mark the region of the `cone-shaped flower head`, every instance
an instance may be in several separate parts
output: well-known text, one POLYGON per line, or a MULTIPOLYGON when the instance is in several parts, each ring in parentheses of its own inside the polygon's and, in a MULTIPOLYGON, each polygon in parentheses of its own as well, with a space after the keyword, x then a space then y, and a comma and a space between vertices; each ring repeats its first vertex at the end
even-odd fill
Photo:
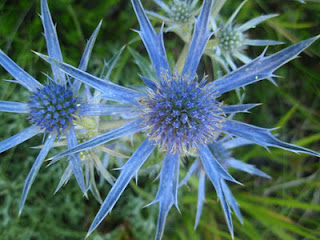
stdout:
POLYGON ((142 102, 147 107, 143 115, 144 121, 143 123, 146 127, 150 139, 154 139, 165 151, 183 153, 192 149, 198 148, 210 142, 216 134, 215 128, 219 128, 222 120, 216 117, 223 114, 216 100, 212 88, 214 86, 206 84, 206 80, 202 80, 200 83, 195 79, 190 81, 188 75, 182 76, 169 76, 164 74, 160 83, 156 85, 156 89, 148 89, 148 96, 142 102))
POLYGON ((163 10, 164 10, 167 16, 163 16, 156 13, 155 12, 147 11, 150 16, 152 16, 159 19, 159 20, 163 21, 172 26, 175 25, 179 25, 187 23, 189 23, 193 20, 192 18, 199 12, 199 8, 197 8, 197 6, 198 0, 170 0, 167 5, 164 1, 160 0, 154 0, 155 3, 163 10))
POLYGON ((243 33, 239 31, 237 31, 237 29, 230 26, 231 27, 226 27, 222 28, 217 32, 216 37, 219 43, 220 48, 224 51, 232 54, 233 51, 241 51, 244 46, 244 41, 245 37, 243 33))
POLYGON ((171 31, 177 33, 180 37, 186 41, 190 41, 192 31, 192 27, 194 22, 194 17, 199 13, 200 9, 197 5, 198 5, 199 0, 171 0, 167 3, 162 0, 154 0, 154 2, 166 13, 163 15, 153 11, 146 11, 149 16, 162 23, 166 24, 166 32, 171 31))
POLYGON ((44 87, 31 95, 28 103, 29 111, 29 117, 30 121, 41 129, 48 133, 67 129, 70 125, 72 123, 73 117, 77 110, 77 102, 73 95, 72 91, 64 86, 54 83, 50 83, 52 84, 48 84, 44 87))
POLYGON ((193 11, 191 4, 192 1, 188 0, 173 0, 170 4, 169 8, 170 8, 171 11, 169 13, 170 18, 174 20, 175 22, 180 23, 185 23, 191 20, 192 14, 192 9, 193 11))
POLYGON ((247 63, 251 61, 250 57, 246 56, 245 51, 249 46, 263 46, 280 44, 283 42, 271 40, 250 39, 246 31, 250 29, 255 27, 262 22, 277 16, 279 14, 273 14, 263 15, 252 19, 242 24, 235 23, 235 19, 237 15, 243 6, 248 0, 242 2, 239 6, 230 17, 227 22, 219 25, 216 23, 217 19, 211 19, 210 25, 211 29, 215 32, 215 40, 210 40, 206 49, 206 53, 218 61, 217 62, 223 67, 224 71, 228 72, 230 66, 232 70, 235 70, 237 67, 235 63, 235 59, 237 59, 244 63, 247 63))

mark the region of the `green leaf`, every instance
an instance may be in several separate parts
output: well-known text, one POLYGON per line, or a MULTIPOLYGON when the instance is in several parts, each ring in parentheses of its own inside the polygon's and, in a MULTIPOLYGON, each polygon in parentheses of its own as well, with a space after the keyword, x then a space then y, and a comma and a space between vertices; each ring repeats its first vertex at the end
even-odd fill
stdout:
POLYGON ((277 198, 265 197, 257 196, 249 194, 240 194, 238 198, 244 200, 242 201, 260 202, 269 205, 273 205, 284 206, 294 208, 305 209, 305 210, 309 209, 313 210, 320 211, 320 205, 316 205, 307 203, 301 202, 291 199, 285 199, 277 198))

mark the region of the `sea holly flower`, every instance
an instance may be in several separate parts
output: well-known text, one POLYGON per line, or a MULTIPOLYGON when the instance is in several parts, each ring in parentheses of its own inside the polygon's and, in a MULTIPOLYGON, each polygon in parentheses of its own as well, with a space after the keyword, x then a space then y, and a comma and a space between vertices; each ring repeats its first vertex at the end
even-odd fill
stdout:
POLYGON ((225 72, 228 72, 237 68, 235 60, 239 60, 244 63, 249 63, 252 59, 245 54, 245 50, 250 46, 260 46, 275 45, 283 43, 282 42, 273 40, 269 40, 251 39, 249 37, 245 32, 250 29, 255 27, 262 22, 274 17, 278 16, 278 14, 273 14, 263 15, 252 19, 243 24, 235 23, 235 19, 237 15, 243 6, 248 0, 242 2, 227 21, 226 23, 222 23, 218 25, 216 19, 211 18, 210 25, 211 29, 215 32, 215 39, 209 41, 208 45, 206 47, 206 54, 210 55, 213 59, 215 61, 222 67, 225 72))
POLYGON ((110 212, 131 180, 138 172, 147 159, 158 145, 165 154, 160 173, 160 184, 155 199, 151 204, 159 203, 159 215, 157 228, 156 239, 162 239, 166 218, 172 206, 178 207, 177 195, 179 179, 180 157, 191 153, 198 155, 206 175, 214 185, 222 207, 227 214, 226 220, 231 234, 233 236, 232 220, 230 215, 231 211, 225 191, 224 181, 238 182, 228 173, 211 152, 210 145, 215 142, 217 136, 221 134, 231 137, 240 137, 266 148, 275 147, 298 153, 304 153, 320 157, 319 153, 305 148, 284 142, 274 137, 271 133, 272 129, 263 128, 226 118, 225 115, 240 112, 246 112, 257 104, 224 105, 217 99, 222 94, 272 76, 275 70, 294 58, 302 51, 319 38, 319 36, 302 41, 270 56, 265 56, 265 52, 251 62, 213 82, 209 82, 205 76, 202 80, 198 80, 196 71, 207 43, 212 34, 208 26, 213 0, 205 0, 195 24, 194 32, 182 73, 171 73, 163 41, 163 32, 157 34, 150 22, 139 0, 131 0, 141 28, 138 32, 147 50, 156 75, 158 79, 149 79, 145 77, 141 77, 148 89, 146 92, 138 94, 130 89, 112 84, 53 58, 41 54, 37 54, 50 63, 55 65, 71 76, 101 91, 104 98, 120 103, 130 103, 134 105, 132 109, 141 108, 142 112, 135 119, 120 127, 98 136, 84 143, 57 155, 50 159, 55 160, 68 155, 97 146, 126 135, 141 131, 146 133, 147 137, 125 164, 121 168, 121 173, 104 201, 89 230, 88 235, 97 228, 102 221, 110 212))
POLYGON ((153 11, 146 11, 149 16, 161 22, 164 22, 167 27, 165 32, 173 32, 177 33, 180 37, 186 41, 188 41, 191 36, 192 28, 194 21, 194 17, 199 13, 200 9, 197 5, 199 1, 197 0, 171 0, 168 4, 161 0, 154 0, 154 2, 166 13, 166 17, 160 14, 153 11))
MULTIPOLYGON (((208 146, 211 152, 215 158, 225 170, 232 168, 254 175, 259 176, 265 178, 270 178, 270 176, 262 171, 256 168, 254 165, 243 162, 232 157, 232 153, 231 150, 241 146, 253 144, 253 142, 238 137, 231 139, 227 137, 223 137, 221 138, 217 138, 217 140, 210 144, 208 146)), ((205 199, 205 192, 206 172, 202 165, 201 161, 198 156, 196 158, 190 167, 184 179, 180 182, 179 187, 185 185, 192 175, 196 175, 199 179, 198 194, 197 210, 195 224, 195 229, 198 225, 201 217, 203 206, 205 199)), ((224 208, 224 213, 227 219, 229 219, 228 224, 232 224, 230 211, 227 211, 231 208, 236 215, 239 221, 243 224, 242 216, 237 202, 227 184, 225 180, 221 180, 222 190, 229 208, 224 208)), ((228 227, 232 229, 232 225, 228 227)))
MULTIPOLYGON (((113 106, 97 104, 92 104, 83 102, 77 97, 81 82, 76 80, 72 81, 66 77, 65 73, 52 63, 52 78, 49 76, 45 86, 31 76, 21 68, 2 51, 0 49, 0 64, 15 78, 16 82, 20 84, 30 91, 30 98, 23 103, 7 101, 0 101, 0 112, 20 113, 27 114, 27 117, 32 125, 21 132, 7 139, 0 142, 0 152, 5 151, 25 141, 38 134, 42 133, 47 136, 42 148, 31 169, 25 181, 19 211, 20 215, 28 194, 38 172, 51 147, 54 145, 54 139, 60 139, 64 134, 66 137, 68 148, 71 148, 77 145, 77 139, 74 126, 75 120, 79 120, 84 116, 99 116, 121 111, 113 106)), ((53 24, 46 0, 41 0, 41 17, 49 56, 62 61, 62 56, 54 24, 53 24)), ((70 154, 69 160, 72 171, 83 193, 86 194, 87 190, 84 182, 79 154, 70 154)), ((92 35, 88 42, 79 65, 79 69, 86 70, 93 46, 101 25, 101 22, 92 35)))

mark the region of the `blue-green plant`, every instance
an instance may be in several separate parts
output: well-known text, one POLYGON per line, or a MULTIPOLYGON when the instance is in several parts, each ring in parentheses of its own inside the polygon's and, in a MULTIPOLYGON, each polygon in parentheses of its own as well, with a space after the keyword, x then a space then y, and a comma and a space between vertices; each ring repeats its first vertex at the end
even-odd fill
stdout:
POLYGON ((233 229, 230 204, 226 198, 224 180, 238 183, 221 165, 210 150, 210 144, 214 142, 217 136, 222 133, 230 137, 239 137, 265 147, 275 147, 298 153, 304 153, 320 157, 319 153, 302 147, 284 142, 274 137, 271 133, 272 129, 262 128, 238 121, 228 119, 224 115, 245 112, 256 104, 222 105, 217 98, 222 94, 267 78, 276 76, 272 73, 287 62, 294 58, 317 39, 317 37, 302 41, 283 50, 269 56, 265 56, 265 52, 249 63, 219 79, 211 82, 205 77, 200 81, 195 73, 207 43, 212 34, 208 26, 213 1, 209 0, 204 1, 200 14, 196 21, 193 36, 184 66, 181 74, 171 71, 164 48, 162 32, 156 34, 139 0, 131 0, 141 28, 138 32, 147 50, 156 75, 158 79, 150 79, 141 77, 148 88, 144 93, 106 82, 101 79, 53 58, 38 53, 43 59, 56 66, 71 76, 102 92, 103 98, 120 103, 117 107, 126 107, 131 104, 127 111, 140 113, 137 118, 122 126, 99 136, 53 157, 54 160, 84 150, 89 149, 126 135, 141 131, 146 133, 147 137, 121 169, 120 175, 105 200, 95 218, 89 230, 88 235, 95 229, 110 212, 131 180, 158 145, 165 155, 160 173, 160 183, 156 198, 151 204, 159 202, 159 215, 157 228, 156 239, 162 239, 166 218, 170 209, 174 204, 178 209, 177 190, 178 192, 179 162, 180 156, 191 154, 198 155, 204 170, 214 186, 223 209, 231 235, 233 235, 233 229))
POLYGON ((194 17, 199 13, 200 9, 198 6, 198 0, 173 0, 167 3, 161 0, 153 0, 166 14, 166 16, 153 11, 146 11, 148 15, 152 18, 154 18, 159 21, 164 23, 166 26, 165 32, 169 32, 171 31, 177 33, 180 37, 186 41, 189 41, 189 37, 190 39, 194 22, 194 17))
POLYGON ((243 6, 248 0, 242 2, 229 18, 226 23, 216 23, 219 21, 215 18, 211 18, 210 25, 215 34, 215 38, 209 41, 206 47, 206 52, 213 60, 218 62, 222 67, 224 71, 229 72, 231 67, 232 70, 238 69, 235 60, 239 60, 243 63, 249 63, 252 59, 244 53, 248 46, 264 46, 281 44, 282 42, 273 40, 269 40, 251 39, 249 37, 245 32, 250 29, 255 27, 262 22, 277 16, 279 14, 271 14, 259 16, 248 21, 243 24, 236 23, 235 19, 237 15, 243 6))
MULTIPOLYGON (((77 145, 77 138, 74 124, 84 116, 96 116, 112 114, 114 106, 103 104, 93 104, 82 101, 78 94, 81 84, 81 82, 66 76, 64 72, 59 69, 55 65, 51 65, 52 71, 52 77, 46 76, 47 80, 44 85, 27 73, 12 60, 0 49, 0 64, 15 78, 15 82, 25 87, 30 93, 29 99, 22 103, 9 101, 0 101, 0 111, 13 113, 26 114, 31 124, 32 125, 19 133, 7 139, 0 142, 0 152, 5 151, 25 141, 38 134, 44 134, 44 139, 47 134, 47 136, 42 148, 31 169, 25 181, 19 211, 20 215, 28 194, 38 172, 51 147, 54 146, 55 139, 59 139, 65 134, 68 147, 71 148, 77 145)), ((46 0, 41 0, 41 15, 47 47, 48 55, 61 61, 63 60, 57 35, 46 0)), ((74 175, 83 193, 86 195, 87 189, 84 182, 79 154, 73 154, 69 156, 70 170, 74 175)), ((101 25, 101 21, 89 40, 85 49, 79 65, 79 69, 86 70, 93 46, 101 25)))

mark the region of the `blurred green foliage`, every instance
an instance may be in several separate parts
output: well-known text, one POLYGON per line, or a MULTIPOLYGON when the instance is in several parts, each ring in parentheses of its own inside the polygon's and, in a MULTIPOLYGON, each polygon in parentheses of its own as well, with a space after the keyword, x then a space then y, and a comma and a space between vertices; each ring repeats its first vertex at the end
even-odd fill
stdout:
MULTIPOLYGON (((244 217, 243 226, 235 220, 235 239, 320 239, 320 180, 319 159, 304 155, 298 155, 279 150, 272 149, 270 153, 260 147, 244 147, 233 153, 237 158, 254 164, 273 177, 273 180, 254 178, 235 171, 231 173, 246 186, 231 186, 234 194, 239 201, 244 217)), ((53 197, 53 193, 66 164, 63 160, 48 168, 42 167, 31 190, 22 215, 18 217, 18 206, 24 181, 39 150, 30 148, 39 145, 43 136, 38 136, 0 155, 0 239, 8 240, 69 239, 83 239, 90 224, 99 208, 98 204, 91 195, 89 201, 83 197, 74 179, 53 197)), ((252 110, 252 114, 239 114, 238 119, 264 127, 282 126, 277 131, 281 139, 319 151, 320 134, 320 41, 314 44, 298 59, 284 66, 276 73, 283 78, 276 79, 279 87, 273 86, 270 82, 265 81, 246 87, 246 102, 263 102, 262 106, 252 110)), ((139 27, 129 0, 87 0, 48 0, 49 7, 54 20, 57 24, 57 30, 65 61, 73 65, 78 64, 87 39, 102 18, 103 22, 89 65, 89 72, 98 75, 103 67, 103 60, 107 60, 122 46, 137 38, 137 34, 130 30, 139 27)), ((51 72, 47 65, 29 50, 46 53, 45 45, 39 13, 41 4, 35 0, 1 0, 0 5, 0 48, 29 73, 41 82, 45 81, 44 73, 51 72)), ((152 178, 141 176, 137 186, 133 182, 120 199, 113 212, 103 222, 89 239, 102 240, 153 239, 158 210, 156 205, 146 208, 142 208, 154 199, 158 183, 151 180, 157 176, 153 174, 152 178)), ((302 4, 297 1, 275 1, 249 0, 239 14, 238 21, 243 22, 261 14, 280 13, 278 17, 269 21, 250 31, 251 37, 279 40, 287 45, 320 33, 320 3, 312 3, 302 4)), ((197 180, 193 178, 189 187, 180 188, 179 196, 181 215, 173 208, 168 216, 164 239, 185 240, 230 239, 221 209, 212 186, 208 184, 207 199, 200 225, 195 232, 193 228, 196 210, 197 192, 197 180)), ((127 48, 112 76, 112 81, 130 85, 142 84, 138 76, 139 71, 127 48)), ((6 139, 29 125, 24 115, 0 113, 0 140, 6 139)), ((13 78, 0 67, 1 86, 0 91, 0 100, 28 101, 27 91, 17 84, 4 81, 13 78)), ((165 34, 165 42, 169 57, 172 62, 177 58, 180 48, 176 46, 182 42, 173 34, 165 34)), ((221 12, 224 17, 229 17, 241 1, 227 1, 221 12)), ((146 52, 140 42, 130 44, 131 52, 137 51, 146 57, 146 52)), ((254 58, 262 52, 263 48, 249 48, 248 55, 254 58)), ((224 102, 234 103, 238 100, 234 93, 225 95, 224 102)), ((102 196, 106 196, 110 186, 104 184, 100 186, 102 196)), ((151 1, 143 1, 147 9, 158 9, 151 1)), ((269 54, 283 48, 283 46, 272 46, 267 49, 269 54)), ((203 59, 203 69, 210 69, 209 59, 203 59)), ((155 163, 161 158, 161 153, 156 152, 152 158, 155 163)), ((185 158, 182 165, 188 166, 192 160, 185 158)), ((55 154, 57 150, 53 150, 50 154, 55 154)))

